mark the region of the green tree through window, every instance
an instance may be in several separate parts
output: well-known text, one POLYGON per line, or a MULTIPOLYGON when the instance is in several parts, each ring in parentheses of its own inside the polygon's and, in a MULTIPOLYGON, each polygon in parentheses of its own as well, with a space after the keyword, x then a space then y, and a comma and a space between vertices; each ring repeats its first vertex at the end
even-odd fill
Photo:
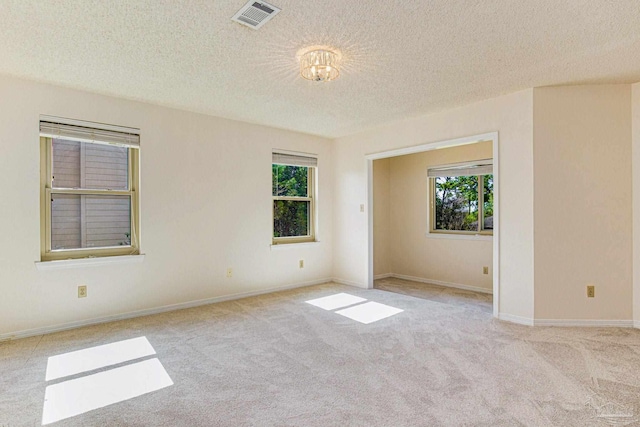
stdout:
POLYGON ((301 166, 292 166, 277 164, 272 164, 273 227, 273 239, 292 237, 312 237, 312 183, 311 179, 313 168, 301 166))
POLYGON ((437 231, 456 231, 479 232, 493 229, 493 175, 480 175, 478 176, 445 176, 433 178, 434 193, 434 218, 433 229, 437 231), (483 189, 482 193, 478 192, 481 184, 483 189))

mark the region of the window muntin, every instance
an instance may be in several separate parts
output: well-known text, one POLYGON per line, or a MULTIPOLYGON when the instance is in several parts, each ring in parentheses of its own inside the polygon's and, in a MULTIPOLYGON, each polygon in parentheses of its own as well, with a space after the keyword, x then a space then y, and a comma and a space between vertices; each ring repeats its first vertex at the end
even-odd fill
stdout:
POLYGON ((430 215, 431 213, 430 233, 475 234, 486 234, 491 235, 493 231, 493 183, 492 166, 483 160, 484 163, 474 164, 452 165, 448 167, 433 168, 429 170, 431 204, 430 215))
POLYGON ((285 243, 308 242, 315 240, 315 169, 316 159, 312 158, 274 153, 272 167, 273 244, 285 243))
MULTIPOLYGON (((82 140, 82 133, 55 135, 45 127, 54 124, 41 122, 42 177, 41 182, 42 204, 42 246, 41 257, 42 261, 99 256, 139 254, 139 229, 137 189, 138 185, 138 145, 98 140, 82 140)), ((108 131, 108 136, 115 138, 120 137, 116 132, 108 131)), ((80 127, 80 132, 90 132, 90 128, 80 127)), ((131 135, 122 136, 125 142, 131 135)), ((89 134, 93 139, 96 134, 89 134)), ((73 126, 66 127, 73 130, 73 126)))

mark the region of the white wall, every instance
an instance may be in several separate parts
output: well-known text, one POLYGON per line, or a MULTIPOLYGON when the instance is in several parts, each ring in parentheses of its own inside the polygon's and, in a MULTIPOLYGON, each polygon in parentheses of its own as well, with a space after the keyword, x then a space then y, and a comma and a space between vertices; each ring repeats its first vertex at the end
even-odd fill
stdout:
POLYGON ((494 273, 500 275, 500 312, 513 320, 533 318, 533 116, 533 90, 527 90, 472 104, 453 110, 406 120, 354 135, 337 139, 334 151, 336 185, 334 203, 334 275, 344 282, 366 287, 368 277, 368 216, 360 212, 359 205, 367 201, 367 172, 365 155, 389 150, 498 131, 500 156, 500 271, 494 273))
POLYGON ((631 85, 599 85, 595 86, 571 86, 534 89, 534 122, 535 314, 536 320, 551 319, 569 319, 630 320, 632 316, 632 276, 631 107, 631 85), (596 286, 596 298, 587 298, 585 287, 590 283, 596 286))
POLYGON ((633 317, 635 326, 640 328, 640 83, 637 83, 632 86, 632 159, 633 169, 632 186, 633 208, 633 317))
POLYGON ((222 119, 0 76, 0 170, 4 179, 0 204, 0 338, 30 330, 196 300, 264 290, 331 278, 332 272, 332 185, 333 176, 332 143, 327 139, 222 119), (143 263, 39 272, 34 265, 40 255, 39 151, 38 124, 41 114, 141 128, 141 243, 146 257, 143 263), (271 249, 271 153, 273 148, 313 153, 319 155, 319 244, 271 249), (81 284, 88 285, 88 298, 78 299, 76 287, 81 284), (233 278, 225 278, 227 266, 233 268, 233 278), (305 269, 298 269, 298 259, 305 259, 305 269))

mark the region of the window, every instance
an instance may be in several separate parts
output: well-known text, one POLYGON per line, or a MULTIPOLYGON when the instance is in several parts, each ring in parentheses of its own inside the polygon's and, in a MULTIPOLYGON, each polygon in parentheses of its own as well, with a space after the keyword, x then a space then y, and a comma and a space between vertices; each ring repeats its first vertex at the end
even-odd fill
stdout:
POLYGON ((493 231, 493 177, 491 159, 478 162, 446 166, 428 169, 428 173, 430 184, 431 216, 430 233, 479 234, 486 234, 491 235, 493 231))
POLYGON ((315 240, 315 173, 317 166, 317 158, 281 153, 273 153, 272 164, 273 229, 273 244, 287 243, 308 242, 315 240))
POLYGON ((41 259, 45 261, 61 259, 139 254, 138 180, 138 159, 139 135, 132 130, 127 132, 95 128, 93 123, 77 122, 70 124, 40 120, 41 158, 41 232, 42 238, 41 259))

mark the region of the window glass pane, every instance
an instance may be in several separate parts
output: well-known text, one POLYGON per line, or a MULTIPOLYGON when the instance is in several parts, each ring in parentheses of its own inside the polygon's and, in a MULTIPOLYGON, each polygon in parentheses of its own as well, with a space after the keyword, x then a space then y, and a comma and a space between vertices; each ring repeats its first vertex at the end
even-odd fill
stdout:
POLYGON ((484 175, 484 191, 483 220, 483 229, 488 230, 493 230, 493 175, 484 175))
POLYGON ((274 200, 274 237, 282 237, 305 236, 309 235, 309 223, 310 201, 305 201, 274 200))
POLYGON ((472 231, 477 231, 478 225, 478 176, 461 176, 459 177, 439 177, 435 178, 435 230, 441 230, 472 231))
POLYGON ((81 248, 81 226, 80 222, 81 214, 80 210, 81 200, 79 195, 67 195, 53 194, 51 197, 51 249, 54 250, 76 248, 81 248))
POLYGON ((51 205, 51 250, 106 247, 115 246, 129 246, 131 242, 131 203, 130 196, 71 195, 53 194, 51 205))
POLYGON ((272 195, 278 197, 308 197, 308 167, 292 166, 273 164, 272 167, 272 195))
POLYGON ((80 188, 80 143, 76 142, 57 139, 53 139, 53 170, 52 174, 54 175, 53 186, 59 188, 80 188))
POLYGON ((52 139, 52 162, 53 188, 73 188, 96 189, 128 190, 128 148, 58 139, 52 139))

